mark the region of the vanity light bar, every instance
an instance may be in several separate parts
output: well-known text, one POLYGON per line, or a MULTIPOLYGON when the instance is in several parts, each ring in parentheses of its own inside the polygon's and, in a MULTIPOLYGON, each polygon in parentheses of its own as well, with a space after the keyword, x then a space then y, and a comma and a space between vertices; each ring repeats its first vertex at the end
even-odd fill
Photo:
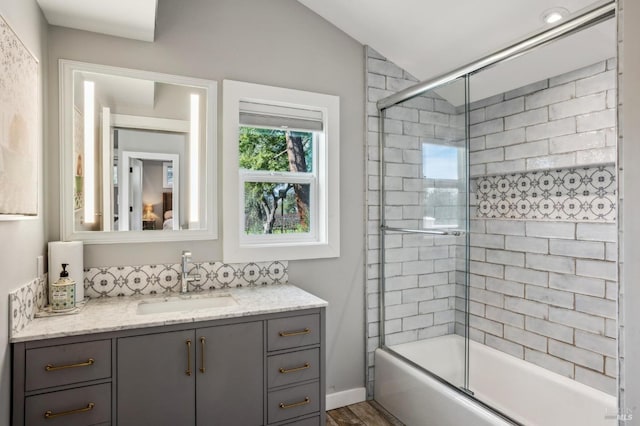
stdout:
POLYGON ((190 94, 190 135, 189 154, 190 161, 189 166, 190 176, 189 183, 190 187, 189 200, 189 229, 199 228, 199 144, 200 134, 200 96, 197 94, 190 94))
MULTIPOLYGON (((84 81, 84 155, 84 169, 80 176, 83 176, 84 182, 84 223, 91 224, 95 223, 95 83, 91 81, 84 81)), ((82 168, 82 162, 78 165, 82 168)))

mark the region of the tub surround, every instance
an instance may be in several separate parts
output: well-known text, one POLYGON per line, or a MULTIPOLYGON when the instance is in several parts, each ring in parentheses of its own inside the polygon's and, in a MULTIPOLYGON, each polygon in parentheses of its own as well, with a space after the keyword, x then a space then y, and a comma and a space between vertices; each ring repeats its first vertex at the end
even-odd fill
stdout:
MULTIPOLYGON (((386 300, 387 306, 393 305, 386 313, 387 345, 454 333, 455 324, 456 249, 464 243, 464 237, 439 237, 397 234, 388 236, 385 245, 388 264, 386 268, 386 289, 391 291, 386 300), (429 306, 422 313, 418 306, 421 301, 429 306)), ((386 215, 387 225, 414 229, 421 228, 425 213, 417 202, 423 188, 418 176, 422 142, 429 141, 464 147, 464 115, 433 92, 404 102, 399 106, 388 109, 384 120, 385 130, 392 134, 385 151, 388 178, 385 183, 388 193, 386 215), (410 164, 404 164, 404 155, 417 156, 410 164)), ((415 84, 418 80, 371 48, 366 46, 367 120, 367 258, 367 391, 369 397, 373 397, 374 350, 379 346, 379 264, 380 254, 379 227, 379 175, 380 171, 379 120, 376 104, 378 100, 415 84)), ((464 197, 451 197, 445 208, 454 218, 458 208, 464 205, 464 197)), ((446 213, 438 211, 440 216, 446 213)))
MULTIPOLYGON (((506 93, 470 104, 471 221, 470 226, 470 335, 471 339, 613 395, 617 388, 617 270, 617 194, 615 110, 616 106, 615 80, 616 60, 610 59, 506 93), (501 199, 511 200, 512 194, 517 202, 510 203, 501 199)), ((463 333, 463 316, 459 315, 458 335, 463 333)), ((457 294, 464 295, 460 285, 457 294)))
MULTIPOLYGON (((616 300, 618 287, 615 266, 617 256, 616 233, 617 181, 615 163, 615 60, 611 59, 471 104, 470 115, 471 208, 470 213, 470 330, 472 339, 613 395, 616 387, 616 300)), ((455 311, 455 334, 464 334, 465 238, 394 235, 386 238, 385 344, 395 345, 452 333, 450 318, 455 311)), ((464 112, 441 100, 420 96, 386 110, 385 127, 387 134, 385 152, 387 194, 386 220, 399 227, 417 228, 413 215, 419 208, 420 190, 416 185, 406 186, 402 183, 415 180, 422 164, 417 158, 404 158, 419 152, 419 143, 446 135, 444 126, 455 122, 464 112)), ((367 196, 368 218, 367 253, 368 393, 373 394, 374 351, 379 344, 379 166, 378 113, 375 101, 414 83, 410 74, 367 47, 368 128, 367 151, 367 196)))
POLYGON ((549 169, 572 168, 592 165, 613 164, 616 160, 616 92, 615 88, 616 62, 614 58, 558 76, 551 78, 502 94, 473 103, 469 106, 470 132, 470 172, 472 177, 500 174, 517 173, 549 169))
POLYGON ((503 219, 565 221, 585 221, 603 223, 615 223, 617 198, 616 190, 617 186, 615 164, 608 165, 517 173, 503 175, 485 176, 472 180, 471 187, 475 193, 476 219, 503 219))
POLYGON ((183 311, 141 315, 136 312, 139 302, 158 301, 167 295, 155 295, 109 298, 91 299, 80 313, 73 315, 34 319, 20 331, 12 332, 10 339, 12 343, 72 336, 153 327, 167 325, 192 323, 197 322, 283 312, 314 308, 327 307, 327 302, 290 284, 283 284, 270 286, 250 288, 230 288, 216 294, 229 295, 238 303, 233 306, 197 310, 188 312, 183 311))

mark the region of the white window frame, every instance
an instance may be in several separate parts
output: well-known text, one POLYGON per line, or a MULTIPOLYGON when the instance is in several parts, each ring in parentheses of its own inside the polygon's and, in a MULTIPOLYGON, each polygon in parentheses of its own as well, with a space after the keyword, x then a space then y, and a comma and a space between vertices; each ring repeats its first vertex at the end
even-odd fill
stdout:
POLYGON ((223 81, 223 213, 223 261, 228 262, 238 262, 324 258, 338 257, 340 253, 340 240, 339 133, 339 97, 330 95, 228 80, 223 81), (243 170, 239 168, 238 138, 240 125, 240 102, 254 102, 263 104, 322 111, 323 132, 314 132, 314 164, 310 173, 243 170), (278 234, 246 235, 244 228, 244 182, 269 182, 284 183, 310 183, 310 232, 302 234, 278 234))

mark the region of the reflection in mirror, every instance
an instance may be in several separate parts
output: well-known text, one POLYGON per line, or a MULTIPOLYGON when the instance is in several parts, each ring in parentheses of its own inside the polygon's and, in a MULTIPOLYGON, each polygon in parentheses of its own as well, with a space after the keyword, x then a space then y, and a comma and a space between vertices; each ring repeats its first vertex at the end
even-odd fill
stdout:
POLYGON ((215 216, 213 206, 215 195, 213 160, 215 151, 214 136, 215 83, 210 81, 67 61, 61 61, 61 93, 65 100, 62 115, 63 141, 62 152, 64 236, 68 239, 82 239, 90 241, 123 241, 176 240, 198 236, 213 238, 215 233, 215 216))

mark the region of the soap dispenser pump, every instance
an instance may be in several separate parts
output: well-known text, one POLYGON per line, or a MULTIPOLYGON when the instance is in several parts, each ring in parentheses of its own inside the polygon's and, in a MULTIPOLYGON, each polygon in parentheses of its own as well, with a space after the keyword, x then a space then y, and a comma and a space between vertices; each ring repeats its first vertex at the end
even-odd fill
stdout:
POLYGON ((50 293, 50 298, 51 310, 54 312, 63 312, 71 310, 75 308, 75 281, 69 278, 69 274, 66 270, 67 265, 69 264, 63 263, 59 279, 53 283, 50 293))

